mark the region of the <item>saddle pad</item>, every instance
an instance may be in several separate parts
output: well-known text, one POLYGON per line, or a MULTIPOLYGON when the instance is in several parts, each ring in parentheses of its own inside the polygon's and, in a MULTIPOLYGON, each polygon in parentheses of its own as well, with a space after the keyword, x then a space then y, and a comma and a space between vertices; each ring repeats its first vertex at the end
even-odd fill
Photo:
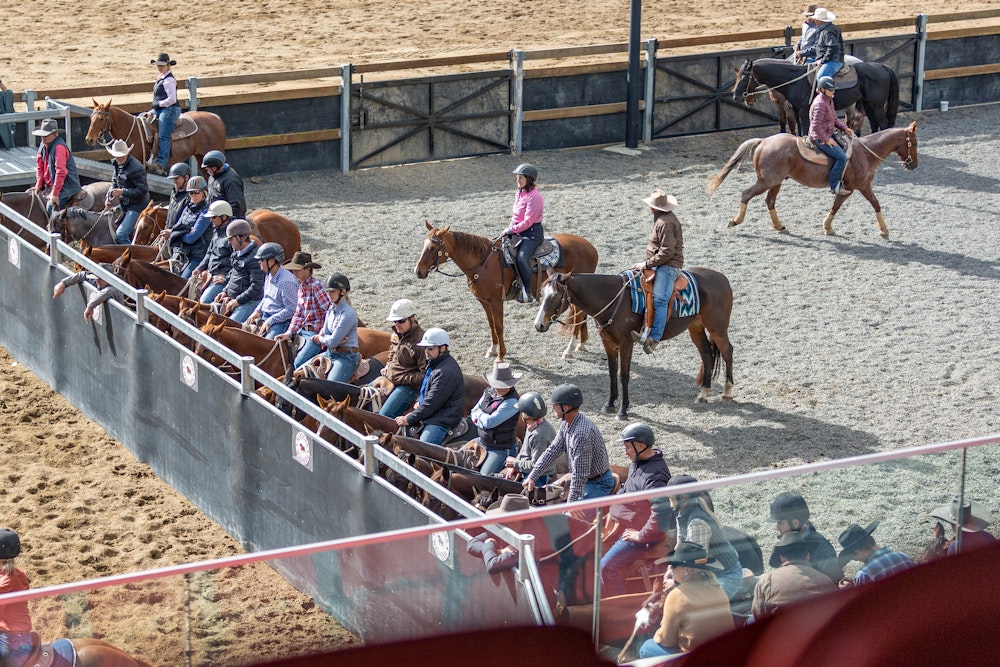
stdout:
MULTIPOLYGON (((857 72, 850 62, 845 61, 844 65, 834 75, 834 79, 838 90, 853 88, 858 84, 858 77, 857 72)), ((819 68, 817 67, 808 74, 808 80, 811 86, 815 89, 816 83, 816 73, 819 68)), ((862 61, 854 58, 858 62, 862 61)))
MULTIPOLYGON (((672 317, 690 317, 700 312, 700 298, 697 286, 697 280, 694 275, 687 270, 680 271, 688 278, 688 286, 671 301, 672 317)), ((628 282, 630 289, 632 313, 643 314, 646 308, 645 295, 639 282, 642 276, 641 272, 629 270, 621 274, 628 282)))
MULTIPOLYGON (((546 237, 536 250, 531 259, 538 263, 540 270, 547 270, 554 267, 562 267, 564 264, 561 248, 557 240, 551 237, 546 237)), ((511 268, 515 268, 516 264, 515 259, 516 248, 512 247, 506 240, 503 244, 503 257, 507 267, 511 268)))
MULTIPOLYGON (((182 139, 192 135, 197 132, 198 127, 194 120, 190 118, 187 114, 183 113, 178 117, 171 135, 171 141, 182 139)), ((147 143, 151 143, 158 138, 155 129, 158 120, 154 113, 150 111, 146 111, 138 114, 144 137, 147 143)))
MULTIPOLYGON (((807 161, 823 166, 832 167, 833 159, 828 156, 817 148, 814 142, 807 136, 803 137, 798 137, 796 143, 800 156, 807 161)), ((858 137, 851 138, 837 131, 836 135, 842 146, 846 139, 847 145, 846 154, 849 161, 853 151, 854 143, 858 137)))
POLYGON ((51 643, 50 647, 53 654, 53 658, 51 663, 51 667, 74 667, 76 663, 76 654, 75 649, 71 641, 65 638, 60 638, 51 643))

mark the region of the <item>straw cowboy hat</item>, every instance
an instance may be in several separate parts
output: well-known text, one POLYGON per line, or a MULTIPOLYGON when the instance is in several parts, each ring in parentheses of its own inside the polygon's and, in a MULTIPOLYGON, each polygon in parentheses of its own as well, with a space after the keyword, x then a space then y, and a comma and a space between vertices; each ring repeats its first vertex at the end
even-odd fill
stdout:
POLYGON ((678 203, 676 199, 673 195, 668 195, 658 189, 654 189, 651 195, 647 198, 641 200, 652 208, 662 211, 667 212, 673 211, 677 207, 678 203))
POLYGON ((817 5, 808 5, 805 11, 803 13, 804 18, 812 18, 814 14, 817 9, 817 5))
POLYGON ((150 61, 150 63, 158 66, 163 65, 169 66, 173 66, 177 64, 175 60, 170 59, 169 55, 166 53, 161 53, 157 58, 150 61))
POLYGON ((519 494, 507 494, 500 500, 490 505, 484 514, 493 515, 521 511, 530 509, 530 503, 526 496, 519 494))
POLYGON ((836 20, 836 15, 832 12, 822 7, 816 9, 811 18, 824 23, 833 22, 836 20))
POLYGON ((312 260, 311 254, 303 251, 296 251, 290 260, 284 263, 284 268, 291 270, 297 270, 310 268, 313 269, 318 269, 322 268, 321 265, 314 263, 312 260))
POLYGON ((844 560, 853 553, 858 546, 865 538, 870 536, 881 522, 877 520, 868 525, 865 529, 858 524, 852 524, 839 536, 838 541, 843 548, 838 557, 838 558, 844 560))
POLYGON ((496 363, 491 372, 482 374, 491 387, 501 389, 512 388, 523 375, 522 373, 512 373, 509 363, 496 363))
POLYGON ((710 571, 721 571, 721 567, 717 563, 717 559, 709 556, 706 550, 696 543, 688 542, 680 542, 673 551, 655 561, 656 564, 666 564, 710 571))
POLYGON ((32 135, 40 137, 45 137, 51 134, 59 132, 63 132, 63 130, 58 127, 57 122, 53 119, 43 119, 37 128, 32 131, 32 135))
POLYGON ((112 156, 117 158, 118 157, 129 155, 132 149, 132 146, 127 145, 125 141, 121 139, 117 139, 106 147, 107 152, 112 156))
MULTIPOLYGON (((979 532, 985 530, 989 526, 991 518, 984 505, 974 501, 966 501, 962 507, 962 513, 964 520, 961 527, 968 532, 979 532)), ((930 516, 948 524, 955 525, 958 520, 958 498, 953 498, 951 502, 941 506, 930 512, 930 516)))

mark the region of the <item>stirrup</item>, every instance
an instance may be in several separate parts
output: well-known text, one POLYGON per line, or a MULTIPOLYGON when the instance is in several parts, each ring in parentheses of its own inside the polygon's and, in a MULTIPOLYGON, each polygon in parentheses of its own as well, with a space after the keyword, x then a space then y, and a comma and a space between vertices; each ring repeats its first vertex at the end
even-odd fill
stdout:
POLYGON ((633 331, 630 332, 631 337, 637 344, 641 345, 645 345, 647 341, 650 332, 650 328, 644 326, 639 332, 633 331))

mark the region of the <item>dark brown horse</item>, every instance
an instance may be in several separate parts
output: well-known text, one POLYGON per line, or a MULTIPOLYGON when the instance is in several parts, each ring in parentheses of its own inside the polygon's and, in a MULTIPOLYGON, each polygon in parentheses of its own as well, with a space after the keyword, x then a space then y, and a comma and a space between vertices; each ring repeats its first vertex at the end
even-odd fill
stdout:
MULTIPOLYGON (((777 89, 759 86, 755 91, 744 91, 743 102, 749 107, 754 107, 757 95, 766 94, 774 105, 778 119, 780 132, 797 135, 797 124, 795 111, 784 95, 777 89)), ((865 116, 856 103, 847 106, 845 110, 846 118, 846 123, 856 134, 860 135, 865 116)), ((734 85, 734 93, 736 87, 740 82, 738 77, 734 85)), ((742 71, 738 68, 734 68, 738 76, 742 71)))
MULTIPOLYGON (((146 140, 140 119, 112 105, 110 99, 105 105, 92 100, 94 105, 85 139, 89 145, 106 144, 112 139, 121 139, 132 147, 131 154, 144 165, 155 160, 157 142, 155 132, 152 137, 152 143, 146 140)), ((168 164, 185 161, 193 155, 200 162, 206 152, 213 150, 225 150, 226 128, 220 117, 213 113, 201 111, 182 113, 182 118, 187 117, 194 121, 197 131, 186 137, 172 139, 168 164)))
POLYGON ((84 241, 93 246, 114 245, 115 238, 113 229, 117 222, 114 210, 96 213, 76 207, 70 207, 65 209, 53 212, 48 222, 48 231, 59 233, 67 244, 72 241, 84 241))
MULTIPOLYGON (((810 162, 800 156, 796 137, 780 134, 769 137, 750 139, 741 145, 718 173, 708 183, 708 193, 713 193, 726 177, 752 153, 757 180, 751 187, 743 191, 739 214, 728 223, 730 227, 743 223, 749 200, 767 191, 765 200, 772 226, 780 232, 786 231, 776 212, 775 205, 777 196, 785 179, 791 178, 808 187, 828 189, 829 165, 810 162)), ((915 169, 918 164, 916 120, 906 128, 894 128, 858 138, 854 141, 850 158, 844 172, 843 183, 850 191, 835 197, 829 213, 824 221, 825 234, 833 234, 832 220, 853 189, 859 191, 869 202, 875 211, 880 234, 887 239, 888 231, 880 205, 872 189, 872 180, 876 170, 890 154, 895 152, 906 169, 915 169)))
MULTIPOLYGON (((48 216, 44 203, 34 192, 12 192, 0 194, 0 201, 44 230, 48 228, 48 216)), ((35 235, 25 230, 22 225, 7 217, 0 211, 0 223, 5 227, 37 249, 45 249, 48 243, 35 235)))
POLYGON ((127 283, 138 289, 147 289, 151 292, 158 292, 165 291, 170 294, 179 295, 188 287, 188 281, 174 274, 151 263, 133 260, 131 252, 128 248, 113 264, 114 272, 127 283))
MULTIPOLYGON (((626 420, 629 403, 629 378, 634 343, 630 332, 639 330, 643 323, 643 315, 632 312, 628 287, 622 275, 578 274, 556 274, 546 283, 534 325, 539 332, 544 332, 572 303, 595 319, 599 326, 607 357, 611 393, 603 408, 604 413, 613 413, 618 396, 618 382, 619 366, 622 389, 622 400, 618 415, 619 419, 626 420)), ((705 402, 710 394, 712 378, 718 375, 720 356, 726 365, 726 380, 723 399, 731 399, 733 387, 733 349, 728 336, 728 330, 733 301, 732 289, 727 278, 721 273, 703 267, 689 267, 687 271, 696 277, 701 306, 700 313, 687 317, 670 316, 662 340, 671 338, 687 330, 701 357, 702 365, 696 381, 702 386, 696 401, 705 402)))
MULTIPOLYGON (((514 271, 507 268, 501 258, 500 241, 452 230, 448 227, 437 228, 424 221, 428 231, 415 271, 418 278, 423 279, 450 259, 462 270, 466 277, 469 288, 484 308, 491 331, 492 343, 485 356, 489 358, 495 355, 497 361, 502 361, 506 355, 503 312, 504 301, 515 278, 514 271)), ((598 255, 596 249, 585 238, 567 234, 557 234, 553 236, 562 247, 565 271, 591 272, 597 269, 598 255)), ((568 359, 574 350, 583 350, 587 338, 586 317, 576 317, 574 312, 573 338, 562 355, 568 359)), ((532 294, 539 295, 542 281, 536 275, 532 282, 532 294)))

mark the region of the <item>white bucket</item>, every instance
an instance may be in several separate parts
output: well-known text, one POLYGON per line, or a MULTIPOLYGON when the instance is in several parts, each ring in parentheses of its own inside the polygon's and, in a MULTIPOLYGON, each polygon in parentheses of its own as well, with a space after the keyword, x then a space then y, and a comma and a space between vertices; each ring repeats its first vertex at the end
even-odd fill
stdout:
POLYGON ((949 110, 949 101, 943 100, 939 102, 940 111, 944 112, 949 110))

